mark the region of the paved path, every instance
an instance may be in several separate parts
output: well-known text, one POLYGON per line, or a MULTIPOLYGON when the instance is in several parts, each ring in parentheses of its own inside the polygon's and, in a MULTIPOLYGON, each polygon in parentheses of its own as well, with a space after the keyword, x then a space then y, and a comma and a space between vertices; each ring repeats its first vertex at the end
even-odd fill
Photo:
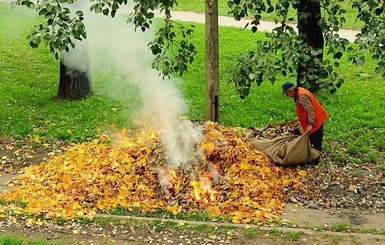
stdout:
POLYGON ((2 174, 0 171, 0 193, 5 191, 14 189, 14 187, 8 184, 16 175, 12 174, 2 174))
MULTIPOLYGON (((176 20, 194 22, 204 24, 205 22, 205 14, 191 12, 179 11, 172 11, 172 18, 176 20)), ((242 19, 244 20, 236 21, 234 18, 226 16, 219 16, 218 20, 218 24, 221 26, 235 27, 244 28, 250 20, 242 19)), ((339 35, 347 39, 351 42, 355 41, 355 37, 358 32, 356 31, 343 29, 339 31, 339 35)), ((276 24, 272 22, 265 21, 261 21, 258 27, 258 31, 268 32, 275 28, 276 24)), ((0 0, 0 2, 6 3, 10 3, 15 0, 0 0)), ((162 17, 162 14, 156 13, 156 17, 162 17)), ((120 7, 125 11, 128 7, 120 7)), ((297 26, 291 25, 295 28, 297 26)))
MULTIPOLYGON (((172 18, 176 20, 196 22, 197 23, 205 23, 205 14, 196 13, 179 11, 172 11, 172 18)), ((244 28, 245 26, 251 20, 245 20, 245 19, 238 21, 231 17, 223 16, 219 16, 218 23, 221 26, 235 27, 244 28)), ((258 31, 268 32, 275 28, 276 24, 272 22, 261 21, 258 27, 258 31)), ((347 39, 351 42, 353 42, 358 31, 348 30, 340 30, 339 35, 347 39)), ((291 25, 295 28, 297 26, 291 25)), ((159 13, 157 16, 161 16, 159 13)))

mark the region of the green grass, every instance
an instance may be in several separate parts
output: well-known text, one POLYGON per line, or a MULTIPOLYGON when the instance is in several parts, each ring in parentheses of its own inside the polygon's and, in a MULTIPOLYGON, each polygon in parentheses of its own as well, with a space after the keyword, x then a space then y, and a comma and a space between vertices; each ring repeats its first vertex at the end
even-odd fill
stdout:
MULTIPOLYGON (((53 243, 49 243, 41 241, 29 239, 23 239, 15 236, 5 235, 0 235, 0 245, 54 245, 53 243)), ((56 245, 58 245, 57 243, 56 245)))
POLYGON ((97 95, 85 100, 73 102, 61 102, 54 100, 58 86, 59 64, 43 45, 36 49, 30 49, 26 36, 33 27, 35 17, 34 13, 22 7, 11 10, 8 5, 0 4, 0 28, 2 32, 0 39, 1 46, 0 55, 0 68, 1 72, 0 89, 1 104, 0 109, 1 120, 0 131, 0 137, 24 138, 27 134, 31 136, 38 135, 48 140, 55 139, 74 141, 82 141, 92 139, 108 126, 129 127, 129 120, 123 116, 129 108, 123 104, 97 95), (116 113, 121 115, 116 117, 116 113))
MULTIPOLYGON (((346 23, 344 23, 343 28, 350 29, 358 29, 363 23, 356 21, 357 10, 351 8, 349 1, 346 0, 340 3, 339 3, 346 11, 345 15, 346 23)), ((182 11, 191 11, 199 13, 205 13, 205 0, 193 0, 195 1, 187 0, 178 0, 175 9, 182 11)), ((222 16, 230 16, 229 11, 230 9, 227 4, 228 0, 218 0, 218 14, 222 16)), ((274 13, 266 13, 262 15, 262 20, 267 21, 273 21, 276 17, 274 13)), ((289 12, 288 17, 296 20, 296 13, 292 8, 289 12)), ((324 9, 321 15, 326 16, 324 9)), ((276 2, 276 0, 272 0, 273 6, 276 2)))
POLYGON ((245 237, 250 239, 254 239, 258 237, 259 235, 260 237, 260 231, 256 229, 250 228, 245 228, 243 231, 245 237))
MULTIPOLYGON (((132 112, 139 102, 135 90, 122 87, 121 91, 131 91, 125 100, 115 100, 105 94, 105 89, 112 78, 108 73, 98 73, 92 78, 96 95, 84 100, 69 102, 60 102, 53 99, 56 95, 58 83, 58 63, 44 46, 31 50, 25 37, 36 21, 32 12, 21 6, 11 11, 8 5, 0 4, 0 29, 4 35, 0 36, 0 138, 10 138, 17 139, 39 135, 43 141, 59 139, 71 142, 85 141, 97 137, 101 133, 113 129, 132 128, 134 123, 132 112)), ((383 79, 373 73, 375 63, 369 59, 363 67, 355 67, 342 58, 339 73, 346 81, 335 95, 317 94, 317 96, 328 112, 329 118, 325 124, 325 151, 333 157, 333 163, 354 162, 377 162, 379 167, 384 166, 385 122, 384 100, 385 88, 383 79)), ((226 126, 255 127, 263 127, 270 123, 278 123, 296 119, 294 102, 282 95, 281 88, 282 81, 295 79, 282 77, 274 84, 266 82, 259 86, 252 87, 250 96, 242 100, 237 96, 226 69, 234 64, 236 58, 252 49, 257 38, 264 38, 262 33, 253 34, 249 31, 239 28, 221 27, 219 32, 220 44, 220 122, 226 126)), ((204 120, 205 96, 205 64, 204 25, 196 24, 194 40, 198 53, 180 85, 189 108, 188 118, 204 120)))
POLYGON ((352 229, 348 224, 344 223, 340 223, 338 224, 332 224, 331 227, 330 227, 332 231, 341 232, 347 232, 351 230, 352 229))

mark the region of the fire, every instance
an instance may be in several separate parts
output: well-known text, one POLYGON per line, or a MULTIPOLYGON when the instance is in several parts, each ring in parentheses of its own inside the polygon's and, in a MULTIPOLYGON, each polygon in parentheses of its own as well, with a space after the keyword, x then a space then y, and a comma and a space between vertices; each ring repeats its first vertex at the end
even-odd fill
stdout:
POLYGON ((178 174, 176 170, 170 168, 165 165, 162 168, 158 169, 160 181, 160 183, 167 197, 170 197, 181 191, 183 189, 182 180, 180 176, 178 174))
POLYGON ((184 181, 184 175, 190 175, 189 179, 193 179, 192 175, 197 175, 189 171, 184 172, 179 169, 173 169, 165 165, 162 168, 158 169, 158 174, 162 188, 167 198, 172 198, 181 194, 184 193, 185 198, 197 203, 198 204, 207 204, 216 201, 217 191, 213 190, 212 185, 213 178, 211 172, 207 171, 201 171, 199 175, 196 179, 199 180, 192 180, 188 182, 184 181))
POLYGON ((209 172, 205 173, 199 177, 199 182, 194 180, 190 184, 192 188, 190 195, 193 198, 197 201, 198 201, 204 204, 215 201, 217 192, 216 191, 212 189, 211 184, 212 183, 211 179, 211 175, 209 172))

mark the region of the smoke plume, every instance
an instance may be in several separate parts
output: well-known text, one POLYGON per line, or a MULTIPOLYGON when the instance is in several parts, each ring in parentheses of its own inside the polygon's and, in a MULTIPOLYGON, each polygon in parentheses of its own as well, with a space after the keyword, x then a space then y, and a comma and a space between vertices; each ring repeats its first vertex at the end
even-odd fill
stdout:
MULTIPOLYGON (((179 119, 187 113, 187 107, 182 95, 176 85, 180 82, 175 79, 162 79, 158 71, 151 69, 152 56, 147 45, 153 38, 151 31, 141 32, 139 29, 136 33, 132 24, 126 22, 127 13, 131 10, 127 7, 114 18, 94 14, 89 12, 89 5, 81 8, 85 14, 88 47, 92 73, 95 78, 94 73, 108 74, 108 81, 98 85, 98 81, 94 81, 94 93, 109 96, 115 99, 125 100, 130 94, 138 92, 140 96, 140 106, 138 110, 129 113, 137 116, 137 120, 158 131, 165 150, 168 163, 175 167, 188 164, 190 158, 197 154, 195 146, 201 140, 202 134, 200 130, 193 125, 191 121, 179 119)), ((73 64, 81 67, 82 61, 78 56, 73 64)))

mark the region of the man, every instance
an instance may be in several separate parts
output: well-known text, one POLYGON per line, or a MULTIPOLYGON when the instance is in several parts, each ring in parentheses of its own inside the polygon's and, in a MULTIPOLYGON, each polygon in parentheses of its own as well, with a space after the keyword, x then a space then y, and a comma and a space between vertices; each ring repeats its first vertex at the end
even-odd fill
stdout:
MULTIPOLYGON (((323 123, 326 119, 328 117, 326 111, 311 92, 301 87, 296 87, 293 83, 289 82, 285 82, 282 87, 285 94, 289 97, 293 98, 296 104, 296 112, 301 126, 304 132, 309 134, 310 142, 314 148, 320 151, 322 150, 323 128, 323 123)), ((319 164, 319 157, 312 163, 319 164)))

